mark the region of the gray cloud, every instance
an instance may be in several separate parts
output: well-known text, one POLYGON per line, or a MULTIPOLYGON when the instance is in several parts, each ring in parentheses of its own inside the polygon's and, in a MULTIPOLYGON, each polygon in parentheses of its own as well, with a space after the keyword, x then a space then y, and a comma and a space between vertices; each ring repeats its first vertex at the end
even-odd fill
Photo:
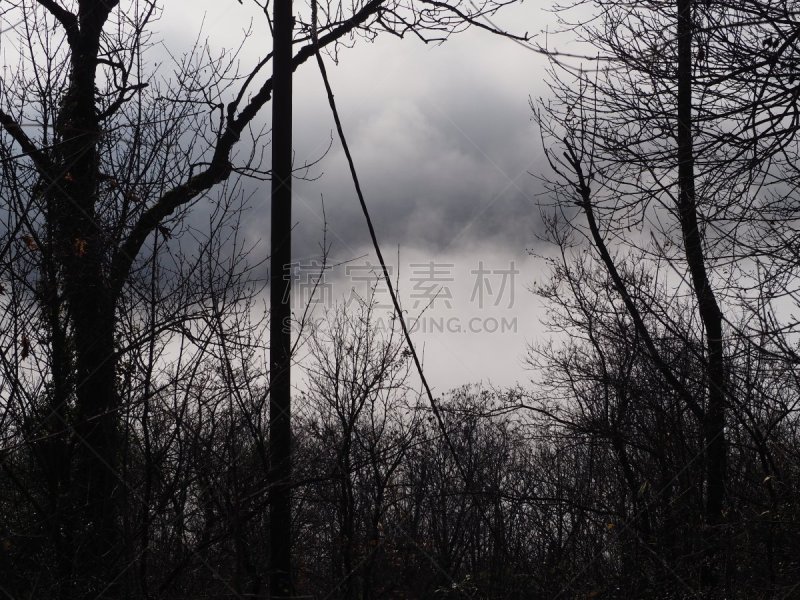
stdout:
MULTIPOLYGON (((505 248, 523 248, 532 244, 538 220, 535 197, 540 187, 529 173, 543 170, 538 136, 531 123, 527 99, 537 83, 530 75, 532 55, 506 41, 517 59, 475 63, 471 58, 482 53, 475 43, 489 34, 474 31, 470 39, 453 38, 450 52, 416 46, 404 54, 400 53, 414 41, 378 43, 343 52, 340 66, 330 70, 339 108, 367 200, 382 243, 388 247, 403 246, 440 251, 489 241, 505 248)), ((298 222, 295 250, 300 257, 317 253, 321 232, 320 199, 323 195, 334 254, 345 255, 367 244, 367 233, 342 150, 337 141, 318 166, 319 180, 296 182, 295 216, 298 222)), ((318 156, 329 140, 333 124, 317 73, 307 70, 299 76, 295 121, 298 161, 318 156)), ((267 231, 265 218, 253 223, 259 231, 267 231)))
MULTIPOLYGON (((361 42, 341 52, 339 64, 328 68, 349 142, 384 252, 393 264, 400 246, 403 295, 414 290, 407 275, 409 260, 451 261, 459 273, 452 285, 459 300, 445 317, 495 316, 495 313, 475 313, 470 302, 470 270, 481 260, 500 268, 514 259, 521 268, 516 305, 507 315, 519 317, 519 328, 511 335, 415 333, 416 340, 428 349, 427 362, 440 389, 470 380, 489 379, 505 384, 524 378, 519 359, 527 340, 539 330, 524 286, 534 279, 532 261, 525 256, 525 249, 533 245, 540 220, 535 197, 542 190, 531 174, 545 170, 538 135, 531 122, 528 97, 542 94, 543 59, 511 42, 473 28, 438 47, 425 46, 415 40, 384 37, 371 44, 361 42)), ((332 262, 368 255, 374 263, 365 224, 338 139, 310 174, 315 181, 296 181, 294 206, 295 230, 293 255, 301 262, 319 256, 323 229, 320 197, 324 197, 332 262)), ((297 164, 320 157, 330 142, 333 122, 316 66, 312 60, 298 70, 295 80, 294 126, 297 164)), ((253 199, 244 226, 247 240, 261 240, 260 252, 267 254, 269 233, 269 183, 247 182, 244 186, 253 199)), ((539 17, 540 8, 518 6, 512 24, 532 22, 539 17)), ((346 293, 349 282, 337 273, 334 294, 346 293)), ((211 42, 230 43, 229 33, 211 42)))
MULTIPOLYGON (((539 220, 535 197, 541 188, 529 173, 544 170, 538 136, 530 121, 529 96, 541 94, 542 58, 508 40, 474 28, 436 46, 424 45, 412 37, 402 40, 383 35, 374 43, 359 42, 352 48, 341 49, 339 65, 330 65, 330 74, 347 135, 381 242, 387 247, 425 248, 433 252, 487 242, 512 250, 531 246, 539 220)), ((318 254, 322 231, 321 196, 325 199, 329 238, 336 256, 347 257, 369 241, 342 150, 335 138, 331 150, 310 173, 320 179, 296 182, 294 210, 297 223, 294 254, 303 257, 318 254)), ((193 43, 202 22, 212 48, 231 48, 239 42, 250 18, 258 32, 264 18, 251 8, 202 0, 191 3, 179 2, 167 4, 160 27, 174 57, 193 43)), ((298 165, 320 157, 330 142, 333 123, 314 60, 300 67, 295 78, 295 146, 298 165)), ((245 232, 251 240, 269 237, 269 183, 247 182, 244 187, 254 197, 245 232)), ((518 32, 535 29, 530 25, 542 17, 539 7, 518 5, 498 15, 496 21, 518 32)), ((267 50, 256 35, 250 37, 242 53, 243 68, 267 50)), ((269 106, 261 118, 269 124, 269 106)))

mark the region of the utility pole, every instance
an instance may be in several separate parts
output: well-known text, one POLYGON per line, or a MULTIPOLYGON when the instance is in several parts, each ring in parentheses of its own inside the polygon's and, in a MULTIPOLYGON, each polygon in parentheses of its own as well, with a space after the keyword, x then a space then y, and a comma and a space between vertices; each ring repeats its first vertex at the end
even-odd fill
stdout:
POLYGON ((273 40, 272 160, 271 199, 270 317, 270 414, 269 437, 270 463, 269 481, 270 521, 270 575, 269 590, 271 599, 292 597, 291 550, 292 545, 291 524, 291 360, 291 226, 292 130, 292 38, 294 21, 291 0, 273 0, 273 40))

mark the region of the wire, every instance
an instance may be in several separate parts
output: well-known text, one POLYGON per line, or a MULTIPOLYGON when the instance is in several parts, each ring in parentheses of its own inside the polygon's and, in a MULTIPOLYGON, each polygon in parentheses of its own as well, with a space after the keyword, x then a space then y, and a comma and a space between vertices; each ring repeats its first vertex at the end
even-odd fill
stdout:
POLYGON ((382 253, 368 208, 366 204, 352 156, 345 136, 332 90, 320 51, 317 35, 317 5, 316 0, 312 1, 312 23, 311 32, 316 58, 338 134, 341 143, 348 163, 351 176, 369 232, 373 247, 379 261, 384 279, 388 287, 395 313, 400 323, 405 340, 434 414, 458 469, 465 482, 469 484, 469 479, 461 463, 457 452, 447 432, 443 417, 430 388, 417 352, 413 343, 388 270, 382 253))

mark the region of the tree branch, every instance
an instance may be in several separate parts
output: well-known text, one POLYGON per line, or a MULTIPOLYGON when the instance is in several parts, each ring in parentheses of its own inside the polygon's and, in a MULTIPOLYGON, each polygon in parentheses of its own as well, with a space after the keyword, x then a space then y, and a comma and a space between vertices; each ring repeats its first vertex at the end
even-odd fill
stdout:
MULTIPOLYGON (((143 213, 116 253, 112 261, 109 283, 113 298, 119 294, 135 259, 148 235, 166 218, 178 208, 210 189, 214 185, 227 179, 233 170, 230 160, 231 151, 239 140, 242 132, 271 98, 273 81, 271 76, 253 96, 237 117, 228 120, 227 127, 218 139, 209 168, 168 191, 152 206, 143 213)), ((372 0, 345 22, 319 39, 319 44, 311 43, 301 48, 294 57, 292 63, 293 71, 314 55, 316 50, 336 41, 360 26, 381 9, 385 0, 372 0)))
POLYGON ((77 41, 77 36, 79 35, 78 20, 77 16, 62 7, 54 0, 37 0, 38 3, 47 10, 50 14, 54 16, 65 29, 70 45, 77 41))
POLYGON ((659 370, 667 381, 683 399, 696 418, 702 422, 705 416, 705 412, 695 398, 678 379, 661 357, 639 311, 629 293, 617 269, 598 228, 591 201, 591 191, 582 169, 579 159, 569 141, 564 140, 566 148, 565 157, 578 179, 576 187, 580 197, 578 204, 584 211, 594 243, 608 272, 632 319, 636 328, 642 337, 650 355, 659 370))
POLYGON ((49 181, 53 180, 54 173, 54 169, 52 164, 48 158, 27 135, 17 121, 7 113, 0 109, 0 124, 5 130, 19 145, 25 154, 29 156, 34 162, 40 173, 49 181))

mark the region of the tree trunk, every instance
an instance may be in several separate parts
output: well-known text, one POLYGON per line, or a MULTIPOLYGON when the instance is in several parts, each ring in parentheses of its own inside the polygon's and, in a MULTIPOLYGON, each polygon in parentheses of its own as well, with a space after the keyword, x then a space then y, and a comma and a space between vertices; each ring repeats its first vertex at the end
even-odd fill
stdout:
POLYGON ((722 315, 708 278, 704 262, 705 256, 701 238, 695 193, 692 118, 692 0, 678 0, 678 107, 677 150, 679 187, 678 206, 685 253, 700 316, 705 329, 707 360, 705 367, 708 389, 708 397, 702 424, 705 448, 706 490, 705 523, 708 533, 708 553, 707 558, 708 584, 714 585, 716 568, 712 563, 718 560, 720 547, 717 530, 722 520, 722 510, 725 492, 726 443, 725 436, 725 381, 723 361, 722 315))
POLYGON ((75 598, 115 598, 119 548, 117 494, 121 477, 119 473, 118 397, 115 383, 116 363, 114 338, 115 302, 107 284, 104 268, 107 257, 107 244, 95 211, 98 199, 99 165, 97 146, 100 133, 95 95, 99 45, 103 26, 114 3, 83 0, 68 36, 71 53, 70 84, 61 106, 56 124, 58 140, 57 173, 51 173, 50 191, 52 198, 53 255, 58 267, 73 338, 75 404, 71 426, 73 456, 70 509, 74 526, 73 567, 75 598))

